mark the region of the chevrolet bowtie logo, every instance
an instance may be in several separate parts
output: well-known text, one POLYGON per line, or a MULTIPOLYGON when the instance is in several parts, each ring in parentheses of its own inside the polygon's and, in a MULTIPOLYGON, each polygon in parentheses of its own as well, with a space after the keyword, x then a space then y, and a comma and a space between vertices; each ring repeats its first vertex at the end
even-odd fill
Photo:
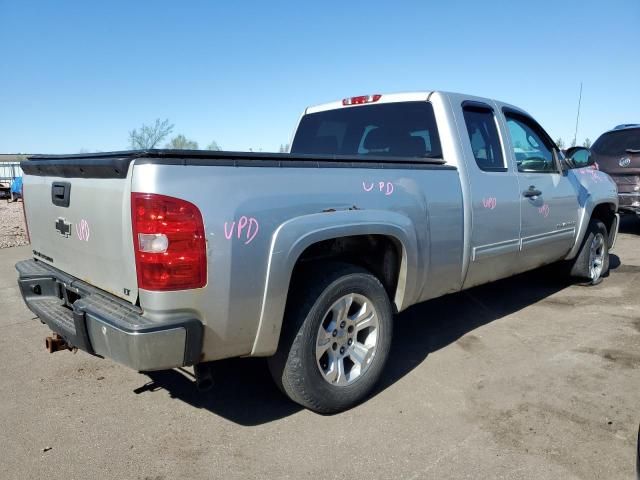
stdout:
POLYGON ((66 238, 70 236, 71 232, 71 228, 72 224, 67 222, 64 218, 58 218, 55 224, 55 228, 60 234, 66 238))

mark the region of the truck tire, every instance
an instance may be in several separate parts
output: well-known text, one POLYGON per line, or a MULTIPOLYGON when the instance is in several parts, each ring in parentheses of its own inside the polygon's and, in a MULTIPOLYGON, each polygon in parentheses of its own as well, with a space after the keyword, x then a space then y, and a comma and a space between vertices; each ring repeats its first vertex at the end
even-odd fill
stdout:
POLYGON ((608 236, 607 229, 603 222, 597 219, 591 219, 586 232, 579 252, 575 259, 570 272, 571 276, 581 280, 583 285, 596 285, 602 281, 603 277, 607 275, 609 270, 609 261, 608 236))
POLYGON ((311 410, 325 414, 336 413, 347 409, 362 401, 370 392, 379 378, 387 359, 392 338, 393 316, 391 305, 385 289, 377 278, 365 269, 347 264, 331 264, 296 276, 292 282, 293 287, 290 291, 278 350, 268 363, 272 375, 281 390, 293 401, 311 410))

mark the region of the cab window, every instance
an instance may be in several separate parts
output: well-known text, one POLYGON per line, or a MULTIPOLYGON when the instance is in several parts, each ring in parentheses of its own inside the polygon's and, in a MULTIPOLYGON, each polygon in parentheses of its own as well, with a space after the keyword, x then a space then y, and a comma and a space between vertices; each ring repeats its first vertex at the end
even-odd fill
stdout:
POLYGON ((545 135, 534 122, 524 116, 510 114, 506 112, 505 116, 518 169, 518 171, 523 172, 556 173, 558 172, 553 152, 553 148, 545 135))
POLYGON ((375 104, 329 110, 303 115, 291 148, 291 154, 352 155, 377 156, 407 158, 442 158, 442 152, 432 105, 425 101, 375 104))
POLYGON ((475 106, 463 106, 463 114, 474 158, 479 168, 485 171, 506 171, 504 160, 493 111, 488 105, 486 107, 473 105, 475 106))

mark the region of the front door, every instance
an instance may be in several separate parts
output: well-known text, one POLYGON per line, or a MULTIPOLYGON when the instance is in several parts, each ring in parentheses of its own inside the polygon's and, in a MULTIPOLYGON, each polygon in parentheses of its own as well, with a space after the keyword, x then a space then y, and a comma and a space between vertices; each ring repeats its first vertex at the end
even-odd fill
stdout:
POLYGON ((576 232, 579 209, 578 196, 573 186, 560 167, 555 147, 552 140, 533 119, 517 112, 505 111, 505 117, 510 135, 511 148, 517 165, 517 176, 520 189, 521 223, 521 265, 532 268, 561 259, 567 254, 573 245, 576 232))

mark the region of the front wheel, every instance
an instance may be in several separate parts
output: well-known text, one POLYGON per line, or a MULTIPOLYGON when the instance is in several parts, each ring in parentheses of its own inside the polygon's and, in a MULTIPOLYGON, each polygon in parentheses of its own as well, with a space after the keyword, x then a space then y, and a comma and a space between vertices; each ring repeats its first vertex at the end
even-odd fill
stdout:
POLYGON ((580 251, 574 261, 571 271, 571 275, 583 281, 584 285, 596 285, 602 281, 603 277, 607 275, 609 268, 608 234, 604 223, 596 219, 591 219, 588 226, 580 251))
POLYGON ((388 357, 392 333, 392 309, 387 293, 378 279, 368 271, 352 265, 337 264, 308 272, 295 279, 296 285, 290 292, 278 351, 269 361, 271 373, 279 387, 295 402, 320 413, 335 413, 350 408, 364 399, 370 392, 379 378, 388 357))

